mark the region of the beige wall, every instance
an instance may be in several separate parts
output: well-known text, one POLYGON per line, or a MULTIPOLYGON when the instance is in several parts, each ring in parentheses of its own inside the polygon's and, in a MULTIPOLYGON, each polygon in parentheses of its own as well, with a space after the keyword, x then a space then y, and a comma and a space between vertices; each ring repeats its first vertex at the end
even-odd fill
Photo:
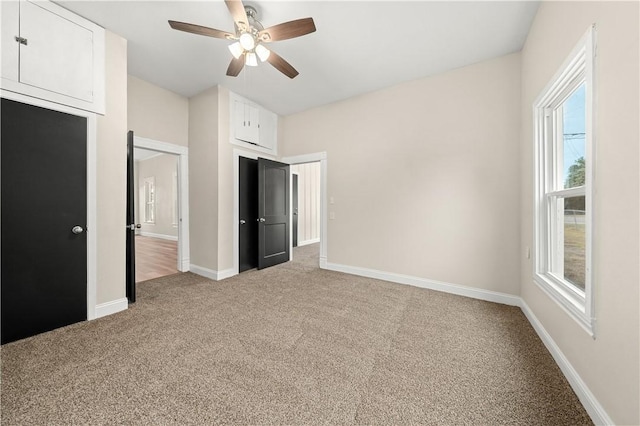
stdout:
POLYGON ((335 203, 328 208, 337 218, 328 221, 328 262, 372 269, 511 294, 519 294, 519 163, 520 54, 513 54, 436 76, 415 81, 286 117, 282 124, 283 135, 280 155, 287 156, 326 151, 328 158, 328 197, 334 197, 335 203))
POLYGON ((129 130, 133 130, 136 136, 184 146, 188 146, 189 136, 189 123, 188 119, 189 107, 189 102, 187 98, 159 87, 133 76, 128 75, 128 120, 129 130))
POLYGON ((533 283, 531 260, 521 259, 522 297, 546 329, 611 418, 617 424, 640 424, 639 289, 639 226, 638 120, 639 114, 639 6, 637 2, 543 2, 535 19, 522 54, 521 212, 522 216, 522 243, 519 252, 533 245, 533 155, 532 104, 592 23, 597 25, 597 49, 595 87, 596 106, 595 139, 596 148, 593 264, 595 293, 596 339, 592 339, 553 301, 533 283))
POLYGON ((127 40, 107 31, 105 40, 106 58, 106 114, 97 118, 97 195, 97 303, 99 304, 125 298, 125 241, 126 177, 127 93, 127 40))
POLYGON ((218 134, 218 178, 219 186, 218 201, 219 205, 218 226, 218 271, 227 271, 233 268, 233 262, 234 258, 233 247, 234 227, 237 226, 233 218, 234 206, 234 186, 233 147, 235 146, 230 143, 230 94, 229 90, 223 87, 218 87, 219 96, 218 101, 218 119, 219 123, 218 134))
POLYGON ((178 156, 169 154, 162 154, 143 161, 136 161, 137 186, 138 202, 136 205, 136 222, 141 224, 141 234, 153 234, 176 238, 178 237, 178 232, 177 223, 174 223, 174 193, 177 189, 175 182, 178 156), (145 179, 153 176, 155 184, 155 193, 156 197, 155 204, 155 223, 145 223, 143 215, 144 211, 144 185, 145 179))
POLYGON ((320 237, 320 162, 291 165, 291 172, 298 174, 298 245, 310 242, 318 241, 320 237))
POLYGON ((218 271, 218 122, 218 87, 213 87, 189 99, 188 123, 189 135, 189 172, 190 254, 191 264, 213 271, 218 271))

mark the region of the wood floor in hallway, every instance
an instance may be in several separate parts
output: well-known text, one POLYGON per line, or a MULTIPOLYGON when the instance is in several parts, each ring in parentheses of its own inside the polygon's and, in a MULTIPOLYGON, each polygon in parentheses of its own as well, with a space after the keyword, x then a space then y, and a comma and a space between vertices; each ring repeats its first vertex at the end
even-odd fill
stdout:
POLYGON ((137 235, 135 239, 136 265, 136 282, 146 281, 155 278, 177 273, 177 241, 173 241, 162 239, 137 235))

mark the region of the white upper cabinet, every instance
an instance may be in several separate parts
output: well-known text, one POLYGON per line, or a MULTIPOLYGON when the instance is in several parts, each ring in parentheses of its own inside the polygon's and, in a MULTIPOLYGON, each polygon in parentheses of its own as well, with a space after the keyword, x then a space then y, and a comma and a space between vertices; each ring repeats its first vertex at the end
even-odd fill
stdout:
POLYGON ((230 93, 231 129, 231 143, 262 152, 273 154, 277 154, 277 134, 278 116, 274 113, 232 92, 230 93))
POLYGON ((2 89, 8 90, 78 108, 104 114, 104 63, 104 29, 84 19, 53 3, 45 1, 32 2, 27 0, 17 1, 2 1, 0 5, 2 16, 2 89))

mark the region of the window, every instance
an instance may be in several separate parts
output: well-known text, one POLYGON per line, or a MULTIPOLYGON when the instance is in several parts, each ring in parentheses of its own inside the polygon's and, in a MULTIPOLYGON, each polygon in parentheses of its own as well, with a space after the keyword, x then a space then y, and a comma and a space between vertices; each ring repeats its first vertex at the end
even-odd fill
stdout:
POLYGON ((143 197, 144 201, 144 223, 155 223, 155 177, 148 177, 144 179, 143 197))
POLYGON ((593 85, 594 29, 591 28, 576 47, 561 69, 545 89, 534 105, 535 123, 535 161, 536 183, 534 206, 535 210, 534 280, 592 335, 594 335, 593 284, 591 279, 593 156, 593 85))

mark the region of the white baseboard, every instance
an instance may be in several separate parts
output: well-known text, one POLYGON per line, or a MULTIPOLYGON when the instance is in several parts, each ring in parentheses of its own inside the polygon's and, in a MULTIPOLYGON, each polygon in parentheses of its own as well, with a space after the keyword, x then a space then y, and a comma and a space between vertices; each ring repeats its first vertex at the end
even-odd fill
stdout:
POLYGON ((139 235, 147 237, 150 237, 162 239, 173 241, 178 241, 178 237, 176 236, 161 234, 153 233, 145 231, 141 231, 139 235))
POLYGON ((118 312, 126 310, 128 307, 128 302, 127 298, 122 298, 112 301, 103 303, 96 306, 96 319, 102 317, 117 313, 118 312))
POLYGON ((302 246, 318 243, 320 242, 320 239, 318 238, 314 239, 312 239, 303 241, 299 241, 298 244, 299 247, 302 246))
POLYGON ((520 306, 520 297, 504 293, 464 286, 453 284, 411 276, 381 271, 365 268, 329 263, 322 264, 322 259, 320 259, 321 268, 355 275, 382 280, 429 289, 492 302, 513 306, 520 306))
POLYGON ((190 272, 194 273, 201 276, 217 281, 225 279, 235 275, 235 272, 233 268, 220 271, 216 271, 196 265, 192 264, 190 266, 190 272))
POLYGON ((523 312, 551 354, 563 373, 565 377, 583 405, 593 421, 597 425, 613 425, 614 423, 602 406, 590 390, 558 346, 529 307, 524 300, 520 299, 520 306, 523 312))

